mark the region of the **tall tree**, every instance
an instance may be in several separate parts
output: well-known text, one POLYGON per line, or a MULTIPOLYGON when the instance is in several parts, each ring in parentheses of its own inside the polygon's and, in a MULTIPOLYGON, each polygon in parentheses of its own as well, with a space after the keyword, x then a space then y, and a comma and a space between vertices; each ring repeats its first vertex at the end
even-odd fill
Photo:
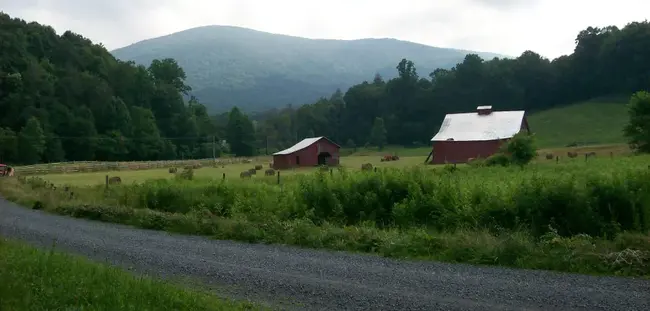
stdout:
POLYGON ((253 125, 251 121, 235 106, 230 112, 228 117, 228 121, 226 129, 226 138, 231 148, 231 152, 238 156, 252 156, 255 150, 254 146, 255 136, 253 125))
POLYGON ((46 147, 46 137, 40 123, 36 117, 32 117, 28 119, 26 124, 20 132, 18 141, 19 145, 19 153, 24 163, 29 164, 39 163, 46 147))
POLYGON ((18 146, 18 141, 15 132, 8 128, 0 128, 0 162, 12 162, 17 160, 16 156, 17 156, 16 150, 18 146))
POLYGON ((650 93, 643 91, 634 94, 631 98, 628 106, 629 120, 628 124, 624 127, 624 133, 628 138, 630 146, 636 151, 646 153, 650 153, 650 93))
POLYGON ((379 150, 383 150, 387 140, 387 132, 384 125, 384 121, 381 117, 376 117, 371 130, 370 139, 370 143, 375 146, 379 147, 379 150))

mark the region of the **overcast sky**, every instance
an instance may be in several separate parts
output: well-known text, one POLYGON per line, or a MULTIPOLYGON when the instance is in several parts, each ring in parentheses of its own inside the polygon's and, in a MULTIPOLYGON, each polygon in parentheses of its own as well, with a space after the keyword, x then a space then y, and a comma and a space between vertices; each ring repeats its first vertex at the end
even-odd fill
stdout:
POLYGON ((234 25, 270 32, 313 38, 349 39, 390 37, 429 45, 499 53, 516 56, 529 49, 551 58, 572 52, 577 33, 588 26, 624 25, 631 21, 641 21, 650 16, 650 0, 405 0, 335 0, 323 1, 295 0, 0 0, 0 9, 12 16, 53 26, 60 33, 69 29, 97 42, 102 42, 109 50, 125 46, 138 41, 204 25, 234 25))

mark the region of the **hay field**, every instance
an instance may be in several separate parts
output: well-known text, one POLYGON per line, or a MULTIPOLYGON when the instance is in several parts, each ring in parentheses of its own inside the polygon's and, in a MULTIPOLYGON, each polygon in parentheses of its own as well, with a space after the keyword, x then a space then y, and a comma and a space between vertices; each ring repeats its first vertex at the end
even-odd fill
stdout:
MULTIPOLYGON (((91 186, 105 183, 106 174, 110 177, 115 176, 119 176, 124 184, 137 183, 152 179, 171 178, 175 175, 170 173, 168 168, 158 168, 160 169, 137 170, 110 171, 79 173, 72 173, 50 174, 41 175, 44 179, 52 183, 60 185, 83 186, 91 186)), ((240 180, 240 173, 258 165, 263 165, 263 169, 257 172, 251 179, 259 180, 272 181, 277 180, 277 176, 264 176, 264 170, 269 167, 270 158, 264 158, 260 157, 255 159, 250 163, 239 163, 220 165, 204 166, 194 171, 195 178, 200 179, 221 179, 225 176, 226 180, 240 180)), ((370 163, 375 167, 383 168, 391 167, 395 168, 410 167, 423 165, 427 155, 420 157, 413 156, 409 157, 404 157, 397 161, 385 162, 381 162, 381 157, 377 156, 353 156, 341 158, 341 166, 352 169, 359 169, 363 163, 370 163)), ((281 171, 281 177, 315 172, 316 168, 308 167, 281 171)), ((181 165, 178 170, 182 169, 181 165)))

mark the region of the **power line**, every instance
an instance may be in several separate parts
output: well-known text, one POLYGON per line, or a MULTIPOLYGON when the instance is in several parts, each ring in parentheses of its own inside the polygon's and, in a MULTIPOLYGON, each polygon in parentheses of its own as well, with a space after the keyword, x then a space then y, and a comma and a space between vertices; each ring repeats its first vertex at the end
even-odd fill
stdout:
POLYGON ((181 140, 200 139, 204 139, 211 142, 214 136, 213 135, 207 136, 188 136, 166 137, 158 137, 154 138, 148 137, 130 137, 120 136, 116 137, 108 136, 65 136, 49 135, 45 135, 45 139, 52 138, 64 139, 93 140, 155 140, 159 139, 164 140, 181 140))

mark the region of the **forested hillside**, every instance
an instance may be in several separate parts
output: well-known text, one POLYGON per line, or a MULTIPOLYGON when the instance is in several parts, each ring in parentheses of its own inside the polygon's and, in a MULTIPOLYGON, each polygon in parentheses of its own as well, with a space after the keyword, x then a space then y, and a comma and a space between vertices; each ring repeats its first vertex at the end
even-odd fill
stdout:
MULTIPOLYGON (((149 64, 153 59, 174 58, 186 70, 188 83, 194 90, 194 94, 213 112, 228 111, 233 105, 250 112, 282 107, 287 104, 300 105, 314 101, 323 96, 328 96, 337 88, 345 89, 377 73, 390 78, 396 76, 394 64, 402 58, 408 58, 416 62, 424 72, 430 72, 438 68, 450 68, 462 60, 465 55, 474 52, 445 48, 440 48, 392 39, 333 40, 319 39, 310 39, 263 32, 244 28, 227 26, 206 26, 187 30, 161 37, 145 40, 111 52, 121 60, 132 60, 139 64, 149 64)), ((488 59, 497 55, 492 53, 477 53, 488 59)))
POLYGON ((209 118, 206 107, 195 99, 185 102, 183 96, 192 97, 192 91, 185 81, 185 71, 172 59, 154 60, 147 66, 116 60, 105 48, 69 31, 58 37, 53 28, 12 18, 0 13, 0 158, 6 163, 54 162, 64 160, 145 160, 212 157, 212 141, 228 140, 227 151, 246 156, 268 147, 270 151, 287 147, 307 136, 324 135, 343 145, 427 145, 446 113, 472 111, 479 105, 492 105, 496 110, 525 109, 530 113, 597 97, 615 94, 627 97, 635 91, 650 88, 650 26, 648 22, 632 23, 624 27, 588 28, 578 35, 574 53, 551 61, 529 51, 514 59, 495 59, 486 61, 474 54, 467 55, 463 62, 450 69, 438 69, 431 73, 417 70, 411 60, 397 60, 396 78, 385 80, 378 75, 343 92, 339 91, 312 104, 273 110, 255 115, 253 122, 237 109, 209 118))
POLYGON ((53 28, 12 18, 0 12, 0 157, 3 163, 19 163, 54 162, 64 160, 81 160, 172 159, 183 156, 205 157, 212 155, 212 147, 201 144, 206 140, 211 142, 216 130, 203 105, 193 99, 187 105, 181 96, 190 90, 184 83, 185 73, 172 59, 155 60, 147 67, 116 60, 105 48, 69 31, 58 37, 53 28))
MULTIPOLYGON (((265 144, 267 140, 272 149, 281 149, 306 136, 325 135, 342 144, 362 146, 368 143, 376 146, 381 144, 408 145, 428 144, 429 139, 437 132, 446 113, 474 111, 478 105, 492 105, 495 110, 524 109, 530 113, 606 95, 621 95, 628 98, 634 91, 650 89, 650 25, 647 21, 630 23, 622 29, 615 27, 596 28, 590 27, 578 33, 574 53, 550 61, 531 51, 527 51, 515 59, 495 59, 487 61, 476 55, 469 55, 451 70, 439 69, 432 73, 416 70, 416 64, 409 60, 402 60, 397 67, 398 77, 386 81, 379 76, 352 87, 344 93, 338 92, 315 103, 295 108, 290 107, 269 112, 256 118, 264 121, 258 135, 259 144, 265 144)), ((587 131, 591 123, 587 122, 583 125, 587 131)))

